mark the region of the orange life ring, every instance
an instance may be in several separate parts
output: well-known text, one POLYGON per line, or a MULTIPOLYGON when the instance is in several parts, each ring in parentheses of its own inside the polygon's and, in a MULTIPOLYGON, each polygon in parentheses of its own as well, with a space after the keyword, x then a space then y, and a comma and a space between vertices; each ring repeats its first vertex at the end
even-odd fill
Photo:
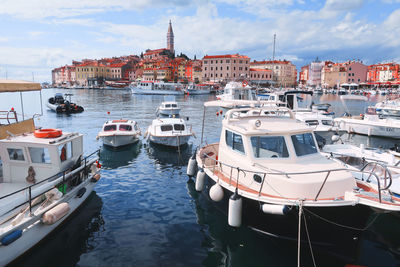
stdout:
POLYGON ((58 129, 39 129, 34 131, 34 136, 38 138, 54 138, 58 137, 62 135, 62 130, 58 129))
POLYGON ((248 83, 245 79, 242 83, 242 86, 245 87, 249 84, 248 83))

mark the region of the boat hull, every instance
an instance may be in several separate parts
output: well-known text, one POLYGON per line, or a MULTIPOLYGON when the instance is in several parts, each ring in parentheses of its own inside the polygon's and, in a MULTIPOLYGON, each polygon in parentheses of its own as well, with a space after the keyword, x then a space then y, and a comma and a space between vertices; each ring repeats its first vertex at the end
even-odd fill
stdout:
POLYGON ((354 133, 371 136, 376 136, 387 137, 391 138, 400 139, 400 127, 388 126, 371 125, 354 122, 348 121, 341 121, 340 124, 340 128, 345 130, 349 133, 354 133))
POLYGON ((212 92, 209 90, 203 90, 199 89, 199 90, 194 89, 196 90, 187 89, 186 92, 187 94, 192 95, 204 95, 209 94, 212 92))
POLYGON ((149 138, 150 142, 157 144, 166 146, 171 147, 178 147, 187 144, 189 140, 191 135, 179 136, 158 136, 150 135, 149 138))
POLYGON ((114 148, 129 145, 138 142, 138 139, 136 135, 114 135, 110 136, 105 136, 100 138, 103 140, 103 144, 114 148))
POLYGON ((131 87, 131 90, 132 94, 147 95, 183 95, 184 93, 183 91, 179 90, 161 90, 153 89, 155 90, 147 89, 143 89, 136 87, 131 87))
MULTIPOLYGON (((304 207, 303 212, 306 218, 308 233, 312 244, 325 247, 331 247, 348 245, 355 246, 355 242, 363 232, 338 226, 339 224, 359 229, 366 227, 368 220, 372 213, 371 209, 365 206, 359 205, 354 206, 326 207, 304 207)), ((242 224, 262 234, 278 238, 295 241, 298 240, 299 211, 297 206, 288 207, 290 211, 285 215, 266 214, 261 210, 259 202, 248 198, 242 197, 243 204, 242 211, 242 224)), ((219 202, 215 202, 209 198, 209 190, 216 182, 207 176, 203 194, 208 200, 214 204, 216 208, 226 215, 228 214, 228 205, 229 197, 234 193, 224 188, 224 198, 219 202)), ((301 242, 308 242, 308 240, 303 218, 301 228, 301 242)))
POLYGON ((65 221, 66 220, 80 207, 92 192, 96 183, 89 180, 91 179, 87 179, 86 181, 76 187, 71 193, 76 194, 79 189, 85 188, 86 190, 84 194, 80 197, 73 196, 67 201, 69 205, 70 209, 67 215, 63 217, 58 221, 51 225, 47 225, 40 222, 32 225, 28 230, 24 231, 21 237, 12 243, 7 246, 2 246, 0 249, 0 266, 3 266, 12 262, 35 246, 36 245, 65 221))

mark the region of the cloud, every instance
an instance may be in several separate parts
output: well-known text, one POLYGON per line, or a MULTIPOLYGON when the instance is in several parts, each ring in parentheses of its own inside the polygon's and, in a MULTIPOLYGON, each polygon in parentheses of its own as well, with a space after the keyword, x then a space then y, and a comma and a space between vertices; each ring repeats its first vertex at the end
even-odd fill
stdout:
POLYGON ((363 6, 364 2, 364 0, 327 0, 325 5, 324 9, 328 10, 337 11, 349 11, 361 8, 363 6))

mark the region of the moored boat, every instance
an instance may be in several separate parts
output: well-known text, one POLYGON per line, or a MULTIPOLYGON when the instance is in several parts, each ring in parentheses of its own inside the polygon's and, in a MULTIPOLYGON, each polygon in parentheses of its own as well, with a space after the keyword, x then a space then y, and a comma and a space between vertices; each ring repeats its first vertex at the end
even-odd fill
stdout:
MULTIPOLYGON (((34 120, 29 119, 18 122, 0 125, 0 243, 0 266, 7 265, 25 253, 40 242, 74 213, 89 196, 100 177, 99 170, 100 165, 96 164, 97 156, 96 152, 84 157, 83 152, 83 135, 78 133, 66 133, 56 129, 35 129, 34 120)), ((41 91, 39 83, 0 81, 0 92, 41 91)))
POLYGON ((179 83, 170 83, 158 82, 146 81, 142 81, 135 84, 137 85, 132 85, 130 86, 132 94, 153 95, 183 95, 184 93, 183 86, 179 83))
MULTIPOLYGON (((75 113, 79 113, 84 111, 83 107, 71 102, 71 101, 64 98, 63 94, 59 93, 56 93, 54 97, 49 98, 47 102, 46 101, 46 106, 57 113, 63 113, 68 114, 75 113)), ((65 94, 65 96, 70 96, 71 98, 72 94, 65 94)))
POLYGON ((178 117, 181 109, 180 108, 174 98, 174 96, 166 96, 164 100, 158 108, 157 107, 156 114, 157 116, 178 117))
POLYGON ((187 144, 191 136, 194 136, 191 125, 187 125, 183 118, 158 118, 153 120, 151 125, 148 127, 145 137, 151 142, 160 145, 171 147, 179 147, 183 145, 187 144))
MULTIPOLYGON (((387 212, 400 210, 400 199, 391 195, 386 188, 355 179, 354 175, 340 164, 321 155, 317 146, 312 129, 304 123, 297 121, 291 111, 286 108, 268 107, 246 108, 228 110, 222 122, 222 129, 219 143, 203 145, 189 162, 187 171, 189 175, 195 175, 195 164, 199 170, 196 176, 196 190, 204 192, 214 203, 228 214, 228 225, 235 227, 245 225, 258 232, 277 237, 306 241, 310 238, 312 243, 321 244, 340 244, 344 242, 353 242, 361 232, 367 228, 369 216, 377 210, 387 212), (301 225, 304 218, 307 230, 301 225)), ((370 174, 375 178, 376 174, 370 174)))
POLYGON ((97 134, 97 139, 102 139, 104 145, 110 146, 115 148, 119 147, 124 146, 138 142, 141 132, 138 126, 136 121, 130 120, 118 119, 120 120, 114 120, 106 121, 103 126, 101 131, 97 134))

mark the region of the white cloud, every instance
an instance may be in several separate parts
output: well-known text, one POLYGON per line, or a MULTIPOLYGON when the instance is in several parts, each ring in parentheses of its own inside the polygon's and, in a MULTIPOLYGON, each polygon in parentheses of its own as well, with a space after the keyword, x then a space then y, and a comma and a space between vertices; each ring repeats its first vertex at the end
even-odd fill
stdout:
POLYGON ((346 11, 350 11, 355 9, 359 9, 364 4, 364 0, 327 0, 324 8, 327 10, 333 10, 346 11))

